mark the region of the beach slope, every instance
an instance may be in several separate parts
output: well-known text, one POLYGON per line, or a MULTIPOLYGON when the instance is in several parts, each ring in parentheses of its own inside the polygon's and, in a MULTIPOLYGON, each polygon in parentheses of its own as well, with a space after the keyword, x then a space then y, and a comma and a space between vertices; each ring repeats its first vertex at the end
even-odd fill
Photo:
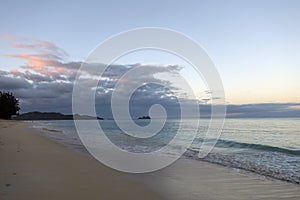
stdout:
POLYGON ((0 126, 0 199, 4 200, 8 199, 11 200, 20 199, 27 200, 38 199, 49 200, 70 199, 74 200, 81 199, 143 199, 145 200, 162 199, 159 195, 149 189, 145 186, 132 180, 129 180, 125 175, 101 165, 98 161, 86 155, 78 153, 60 144, 43 137, 27 128, 29 123, 12 121, 5 121, 1 120, 0 126))
POLYGON ((81 199, 128 199, 133 200, 137 199, 150 200, 160 199, 181 200, 197 200, 201 199, 228 200, 253 199, 283 199, 296 200, 300 199, 300 185, 272 179, 250 173, 240 172, 236 170, 210 163, 188 159, 180 159, 170 166, 156 172, 141 174, 126 174, 110 169, 86 154, 77 152, 68 147, 42 136, 34 130, 28 128, 30 123, 15 121, 0 121, 0 200, 11 200, 22 199, 27 200, 37 199, 50 200, 70 199, 74 200, 81 199))

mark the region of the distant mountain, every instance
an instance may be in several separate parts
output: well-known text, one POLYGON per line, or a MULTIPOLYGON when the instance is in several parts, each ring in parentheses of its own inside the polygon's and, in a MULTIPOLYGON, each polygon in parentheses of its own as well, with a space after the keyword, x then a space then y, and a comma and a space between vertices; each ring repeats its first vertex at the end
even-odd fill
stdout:
POLYGON ((99 120, 103 120, 103 118, 99 117, 95 117, 83 115, 65 115, 61 113, 53 112, 28 112, 15 117, 12 119, 19 120, 71 120, 75 119, 84 120, 93 120, 97 119, 99 120))

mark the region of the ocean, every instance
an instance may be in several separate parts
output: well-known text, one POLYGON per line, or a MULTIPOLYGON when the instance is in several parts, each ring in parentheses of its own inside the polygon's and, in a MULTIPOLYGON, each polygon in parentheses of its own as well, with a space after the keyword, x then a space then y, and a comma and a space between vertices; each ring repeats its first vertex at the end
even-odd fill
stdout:
MULTIPOLYGON (((183 155, 184 158, 210 162, 229 167, 234 169, 238 169, 289 182, 300 184, 300 118, 245 118, 241 119, 226 119, 222 133, 213 150, 204 158, 199 159, 198 155, 200 146, 203 141, 203 134, 207 129, 209 119, 200 119, 200 126, 197 137, 195 137, 193 143, 183 155)), ((124 150, 138 153, 155 151, 168 143, 173 138, 177 131, 180 121, 178 120, 167 120, 163 128, 159 134, 151 139, 136 139, 124 134, 118 127, 113 120, 104 120, 99 122, 107 137, 115 144, 124 150)), ((75 128, 74 122, 70 120, 68 121, 38 121, 32 126, 41 130, 41 134, 47 137, 64 144, 79 152, 87 153, 87 151, 81 142, 75 128)), ((185 127, 192 127, 196 124, 197 120, 190 119, 181 122, 185 127)), ((137 120, 136 123, 142 126, 149 124, 149 120, 137 120)), ((191 135, 188 128, 185 128, 187 138, 191 135)), ((190 132, 195 130, 192 128, 190 132)), ((173 147, 179 149, 181 147, 173 147)))

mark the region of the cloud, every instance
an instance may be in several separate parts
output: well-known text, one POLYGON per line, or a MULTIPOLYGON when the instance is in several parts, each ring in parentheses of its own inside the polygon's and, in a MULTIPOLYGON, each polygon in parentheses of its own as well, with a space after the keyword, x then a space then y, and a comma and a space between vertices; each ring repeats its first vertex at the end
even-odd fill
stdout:
MULTIPOLYGON (((26 50, 30 52, 24 53, 6 54, 7 57, 24 60, 24 65, 10 71, 0 71, 0 76, 1 90, 10 90, 20 99, 21 103, 22 112, 37 110, 46 111, 55 111, 71 113, 71 107, 73 84, 78 70, 83 62, 69 62, 62 56, 67 55, 62 50, 52 43, 39 41, 31 43, 15 43, 11 45, 11 48, 26 50)), ((132 106, 133 115, 142 114, 148 114, 148 108, 156 102, 170 107, 174 106, 176 102, 169 92, 159 85, 143 85, 144 82, 155 82, 160 84, 169 86, 173 89, 167 81, 161 80, 155 77, 155 74, 167 72, 178 73, 182 68, 176 65, 164 66, 155 66, 150 65, 146 66, 141 64, 134 64, 132 65, 110 65, 103 73, 96 90, 97 111, 106 117, 111 117, 110 102, 111 96, 117 82, 119 81, 123 83, 134 82, 143 86, 135 92, 131 102, 132 106), (129 76, 120 80, 122 76, 132 69, 137 69, 143 67, 143 73, 138 76, 133 77, 129 76), (144 105, 147 101, 147 106, 144 105)), ((86 64, 88 69, 83 72, 88 75, 83 81, 85 86, 84 90, 92 90, 92 80, 98 73, 99 68, 105 65, 97 62, 93 64, 86 64)), ((119 97, 122 98, 121 92, 119 97)))
POLYGON ((24 50, 29 51, 29 53, 25 53, 5 54, 4 56, 12 58, 20 59, 25 61, 24 65, 19 67, 22 69, 27 71, 27 76, 32 76, 34 81, 41 78, 33 75, 34 74, 38 74, 41 76, 46 76, 50 79, 58 79, 65 80, 69 78, 74 79, 75 74, 81 63, 79 62, 67 62, 68 55, 65 51, 58 47, 54 44, 50 42, 44 41, 33 41, 30 43, 26 40, 27 43, 20 42, 16 42, 10 45, 11 48, 24 50))
MULTIPOLYGON (((42 41, 35 41, 31 43, 18 43, 14 40, 15 43, 11 45, 12 48, 25 50, 29 52, 25 52, 5 55, 10 58, 20 59, 24 61, 23 65, 10 71, 6 71, 0 70, 0 91, 12 91, 16 97, 20 98, 21 112, 36 111, 54 111, 66 113, 72 113, 72 94, 74 81, 79 68, 83 64, 82 62, 68 61, 66 53, 54 44, 42 41)), ((144 65, 140 63, 129 65, 111 65, 106 69, 98 83, 98 87, 93 89, 94 78, 100 78, 97 76, 99 69, 105 65, 98 63, 88 64, 84 63, 88 68, 82 72, 86 75, 82 78, 83 88, 83 92, 94 90, 96 91, 96 110, 99 116, 111 118, 111 97, 117 83, 121 83, 118 98, 125 98, 127 84, 136 84, 140 86, 132 95, 130 101, 130 111, 133 117, 137 117, 143 115, 147 115, 150 107, 155 104, 160 104, 164 106, 169 117, 175 118, 180 116, 180 108, 178 100, 176 97, 179 91, 168 79, 158 78, 159 74, 161 77, 172 76, 176 77, 182 68, 181 66, 177 65, 159 66, 161 65, 144 65), (125 74, 136 70, 139 73, 128 76, 125 74)), ((261 104, 227 105, 227 117, 289 117, 300 116, 300 104, 292 103, 284 104, 261 104)), ((210 117, 211 109, 210 100, 211 92, 207 90, 200 101, 204 104, 199 104, 202 117, 210 117)), ((189 103, 190 99, 179 99, 189 103)), ((87 102, 82 102, 83 106, 87 102)))
MULTIPOLYGON (((66 80, 73 81, 76 75, 76 73, 80 66, 82 62, 68 62, 62 61, 60 57, 55 54, 56 53, 49 53, 27 54, 6 54, 7 57, 16 58, 21 59, 25 61, 25 65, 19 67, 24 70, 26 70, 25 73, 18 73, 28 79, 34 81, 38 81, 38 79, 59 80, 66 80)), ((16 72, 20 70, 15 69, 11 71, 14 75, 18 75, 16 72)))
POLYGON ((289 109, 294 110, 300 110, 300 104, 293 104, 295 105, 291 105, 287 108, 289 109))
POLYGON ((24 65, 10 71, 0 71, 0 90, 11 90, 20 100, 21 107, 23 112, 35 110, 48 111, 54 111, 71 112, 71 95, 73 87, 73 82, 75 78, 77 70, 80 66, 82 62, 67 62, 67 54, 63 50, 52 43, 44 41, 32 41, 26 40, 26 43, 22 43, 23 40, 16 40, 9 46, 17 50, 22 48, 22 53, 6 54, 6 57, 24 60, 24 65))
POLYGON ((9 73, 5 71, 0 70, 0 76, 8 75, 9 73))
POLYGON ((13 91, 21 89, 31 89, 32 87, 32 85, 27 81, 25 79, 19 78, 6 77, 1 75, 0 78, 0 88, 2 91, 6 91, 11 90, 13 91))
POLYGON ((45 53, 50 52, 54 55, 56 55, 56 59, 61 59, 67 57, 68 55, 64 50, 58 47, 53 43, 45 41, 37 41, 33 43, 14 43, 10 45, 11 48, 22 49, 24 49, 36 51, 43 52, 45 53))
POLYGON ((7 40, 11 40, 12 41, 17 40, 17 37, 13 35, 6 34, 2 34, 1 36, 0 34, 0 39, 7 40))
MULTIPOLYGON (((300 103, 261 103, 259 104, 249 104, 235 105, 231 104, 227 105, 227 118, 262 118, 273 117, 271 118, 278 117, 299 117, 300 115, 300 103)), ((200 109, 201 117, 210 117, 212 104, 201 104, 199 105, 200 109)))
POLYGON ((234 105, 228 105, 227 108, 227 112, 231 114, 236 114, 233 116, 238 117, 299 117, 300 115, 300 111, 292 107, 296 107, 300 106, 300 103, 262 103, 260 104, 254 104, 234 105))

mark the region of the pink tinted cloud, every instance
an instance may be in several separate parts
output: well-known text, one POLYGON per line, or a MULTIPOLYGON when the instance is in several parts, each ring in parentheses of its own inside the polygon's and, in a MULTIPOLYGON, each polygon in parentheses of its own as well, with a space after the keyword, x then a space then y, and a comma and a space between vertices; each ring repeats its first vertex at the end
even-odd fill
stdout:
MULTIPOLYGON (((23 70, 25 70, 35 74, 40 74, 40 75, 49 77, 52 80, 65 80, 72 81, 75 79, 77 71, 82 63, 80 62, 66 62, 66 53, 62 49, 58 47, 54 44, 50 42, 44 41, 34 41, 30 43, 26 39, 26 43, 20 43, 14 42, 16 43, 10 45, 11 48, 24 50, 20 53, 6 54, 3 56, 20 59, 25 61, 23 65, 19 69, 23 74, 23 70)), ((11 73, 18 76, 18 71, 14 69, 11 73)))
POLYGON ((31 49, 44 47, 52 50, 61 49, 59 48, 54 44, 46 41, 39 41, 34 43, 29 44, 17 43, 11 44, 10 47, 14 48, 31 49))
POLYGON ((17 37, 13 35, 5 34, 1 35, 0 34, 0 38, 6 40, 17 40, 17 37))
MULTIPOLYGON (((26 61, 25 65, 21 66, 22 69, 30 70, 36 73, 47 76, 57 78, 64 76, 68 77, 73 76, 71 77, 75 76, 73 75, 79 67, 79 63, 65 63, 61 61, 51 54, 39 53, 41 54, 7 54, 4 56, 11 57, 22 59, 26 61)), ((14 70, 10 72, 16 75, 18 70, 14 70)))
POLYGON ((43 54, 49 53, 53 56, 55 56, 57 60, 58 59, 62 60, 64 58, 68 56, 68 55, 65 51, 58 47, 54 44, 50 42, 44 41, 37 41, 37 42, 26 44, 22 43, 18 43, 10 44, 11 49, 12 48, 21 49, 25 49, 39 52, 40 53, 45 53, 43 54))
POLYGON ((42 55, 34 54, 6 54, 5 56, 9 57, 13 57, 23 59, 27 61, 30 65, 27 67, 25 67, 27 69, 32 69, 36 71, 42 71, 45 67, 46 65, 45 60, 44 60, 42 55))
POLYGON ((21 72, 20 71, 16 69, 12 69, 10 72, 11 74, 16 75, 21 75, 21 72))
MULTIPOLYGON (((25 64, 19 68, 28 70, 44 75, 49 76, 53 76, 57 77, 67 75, 70 73, 67 65, 64 61, 68 55, 65 51, 58 47, 54 44, 50 42, 38 40, 39 41, 34 41, 30 43, 26 39, 27 43, 18 43, 10 44, 10 47, 16 49, 21 49, 31 51, 30 53, 25 53, 7 54, 3 56, 10 57, 25 60, 25 64)), ((18 75, 18 70, 12 70, 11 73, 15 75, 18 75)))

